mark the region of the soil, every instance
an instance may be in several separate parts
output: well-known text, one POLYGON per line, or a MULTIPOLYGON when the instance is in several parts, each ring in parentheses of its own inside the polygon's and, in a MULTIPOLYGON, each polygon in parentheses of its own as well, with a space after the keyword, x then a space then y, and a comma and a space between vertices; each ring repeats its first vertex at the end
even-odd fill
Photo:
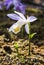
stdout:
POLYGON ((42 43, 44 43, 44 40, 37 42, 42 44, 41 45, 41 47, 39 43, 39 45, 36 43, 32 43, 31 41, 30 50, 30 56, 29 53, 29 42, 27 38, 22 39, 15 37, 18 39, 16 40, 15 38, 15 41, 9 41, 8 38, 5 42, 5 35, 3 34, 4 35, 0 35, 0 65, 44 65, 44 47, 42 43), (15 47, 15 44, 18 43, 18 51, 15 47), (7 40, 8 40, 8 41, 7 42, 7 40))

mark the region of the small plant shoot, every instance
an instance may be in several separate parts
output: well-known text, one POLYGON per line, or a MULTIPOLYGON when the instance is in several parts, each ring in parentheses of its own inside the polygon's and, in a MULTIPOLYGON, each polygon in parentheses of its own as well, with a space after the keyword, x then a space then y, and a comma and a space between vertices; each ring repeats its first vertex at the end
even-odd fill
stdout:
POLYGON ((44 65, 44 59, 43 61, 44 57, 43 59, 44 53, 44 0, 0 0, 0 65, 44 65))
MULTIPOLYGON (((32 33, 31 35, 30 30, 30 23, 38 19, 34 16, 27 17, 27 20, 25 17, 22 13, 15 11, 14 10, 15 14, 11 13, 12 14, 7 14, 8 17, 12 19, 18 21, 15 23, 9 28, 9 32, 14 32, 12 33, 16 34, 20 32, 22 27, 23 27, 24 24, 25 26, 25 30, 26 32, 29 36, 29 56, 30 54, 30 41, 36 33, 32 33)), ((23 33, 22 32, 22 34, 23 34, 23 33)), ((16 46, 17 48, 17 45, 16 46)))

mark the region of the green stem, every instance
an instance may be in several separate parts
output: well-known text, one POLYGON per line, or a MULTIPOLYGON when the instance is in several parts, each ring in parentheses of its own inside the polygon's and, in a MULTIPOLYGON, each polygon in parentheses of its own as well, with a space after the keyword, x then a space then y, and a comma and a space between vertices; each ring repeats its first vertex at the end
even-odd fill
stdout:
POLYGON ((17 48, 17 57, 20 58, 20 56, 17 48))
POLYGON ((29 34, 28 38, 29 40, 29 56, 30 54, 30 23, 28 23, 29 27, 29 34))
MULTIPOLYGON (((29 56, 30 54, 30 37, 29 39, 29 56)), ((30 35, 29 34, 29 36, 30 36, 30 35)))
POLYGON ((24 26, 21 31, 21 38, 23 38, 24 34, 23 35, 24 26))

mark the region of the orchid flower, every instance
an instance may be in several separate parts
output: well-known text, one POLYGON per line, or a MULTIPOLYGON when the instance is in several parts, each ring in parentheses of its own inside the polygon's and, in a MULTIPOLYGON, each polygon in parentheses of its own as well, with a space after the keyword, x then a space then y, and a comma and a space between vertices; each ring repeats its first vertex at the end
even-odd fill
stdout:
POLYGON ((12 0, 4 0, 4 7, 5 5, 7 10, 8 10, 12 4, 12 0))
POLYGON ((14 10, 19 11, 24 14, 25 14, 26 5, 25 5, 21 3, 19 3, 16 7, 16 3, 14 9, 14 10))
POLYGON ((22 0, 4 0, 4 6, 5 4, 7 11, 9 9, 11 5, 14 5, 14 8, 12 9, 19 11, 24 14, 25 14, 26 5, 22 4, 21 1, 22 0))
POLYGON ((16 11, 15 10, 15 14, 11 13, 13 14, 7 14, 8 17, 12 19, 18 21, 12 25, 9 29, 9 31, 11 31, 16 34, 19 33, 23 25, 25 25, 25 30, 28 35, 29 33, 29 28, 28 23, 30 22, 32 22, 38 19, 34 16, 27 17, 27 20, 23 14, 16 11))

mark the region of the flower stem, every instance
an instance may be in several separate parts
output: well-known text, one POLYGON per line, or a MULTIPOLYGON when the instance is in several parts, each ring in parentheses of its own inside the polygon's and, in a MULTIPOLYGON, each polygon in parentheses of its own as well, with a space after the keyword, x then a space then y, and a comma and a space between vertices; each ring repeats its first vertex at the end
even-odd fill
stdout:
POLYGON ((30 54, 30 41, 31 37, 29 36, 31 36, 30 31, 30 23, 28 23, 29 27, 29 33, 28 37, 29 41, 29 56, 30 54))
POLYGON ((24 35, 23 30, 24 32, 24 26, 21 31, 21 37, 22 39, 24 35))

